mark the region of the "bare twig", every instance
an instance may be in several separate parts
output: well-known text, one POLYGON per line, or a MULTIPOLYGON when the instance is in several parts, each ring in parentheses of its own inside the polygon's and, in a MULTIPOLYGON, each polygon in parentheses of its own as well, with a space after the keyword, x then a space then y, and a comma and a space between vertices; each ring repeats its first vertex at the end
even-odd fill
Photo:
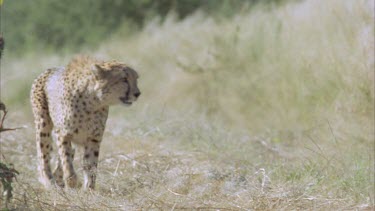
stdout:
POLYGON ((20 129, 21 129, 20 127, 16 128, 4 128, 4 121, 7 114, 8 113, 6 109, 5 104, 4 105, 1 101, 0 103, 0 111, 3 111, 3 115, 0 121, 0 133, 2 132, 15 130, 20 129))
POLYGON ((266 141, 261 138, 256 138, 253 140, 259 143, 259 144, 267 150, 278 156, 282 157, 286 157, 286 155, 278 148, 270 146, 266 141))
POLYGON ((330 123, 328 119, 327 118, 327 122, 331 133, 333 137, 336 144, 338 144, 338 141, 335 135, 334 134, 333 130, 330 123))

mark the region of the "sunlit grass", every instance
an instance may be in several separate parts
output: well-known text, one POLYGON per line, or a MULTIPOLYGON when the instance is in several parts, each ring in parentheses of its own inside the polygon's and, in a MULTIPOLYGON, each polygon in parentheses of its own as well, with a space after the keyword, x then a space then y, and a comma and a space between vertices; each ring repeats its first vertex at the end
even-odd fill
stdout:
MULTIPOLYGON (((21 173, 16 189, 16 203, 18 207, 43 208, 56 207, 62 209, 70 206, 74 209, 179 209, 208 208, 247 209, 371 209, 374 205, 374 28, 373 1, 309 0, 270 9, 257 7, 229 19, 217 20, 199 12, 181 21, 176 21, 172 14, 162 24, 157 20, 152 21, 141 31, 126 38, 119 32, 92 54, 98 57, 125 61, 139 71, 142 96, 132 108, 115 107, 111 110, 100 158, 98 189, 95 193, 85 194, 80 191, 54 192, 42 192, 37 181, 32 119, 26 97, 33 79, 47 67, 64 65, 73 56, 32 56, 20 59, 5 57, 2 66, 2 100, 9 105, 10 114, 8 124, 29 126, 19 132, 2 135, 2 151, 21 173)), ((82 171, 77 160, 78 172, 82 171)))

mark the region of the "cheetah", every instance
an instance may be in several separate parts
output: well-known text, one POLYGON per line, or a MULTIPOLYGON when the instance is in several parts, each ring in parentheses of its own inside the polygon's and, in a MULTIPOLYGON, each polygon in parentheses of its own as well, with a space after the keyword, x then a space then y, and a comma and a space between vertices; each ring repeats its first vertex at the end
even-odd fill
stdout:
POLYGON ((62 187, 77 188, 79 184, 73 165, 75 150, 72 144, 83 149, 83 159, 84 189, 94 189, 98 162, 99 151, 110 105, 121 104, 129 106, 138 99, 141 93, 137 85, 138 74, 135 70, 123 63, 115 61, 101 61, 88 56, 76 56, 66 67, 59 67, 48 69, 34 81, 31 91, 31 103, 35 121, 38 168, 41 183, 47 188, 54 187, 62 187), (50 162, 52 150, 52 135, 58 149, 58 156, 56 168, 52 173, 50 162))

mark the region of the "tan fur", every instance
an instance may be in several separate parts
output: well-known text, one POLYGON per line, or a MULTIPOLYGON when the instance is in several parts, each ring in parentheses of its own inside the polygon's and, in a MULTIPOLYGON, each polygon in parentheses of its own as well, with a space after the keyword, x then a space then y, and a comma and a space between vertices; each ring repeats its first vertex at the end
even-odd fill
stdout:
POLYGON ((137 86, 137 82, 138 74, 131 68, 122 63, 115 61, 102 61, 86 56, 80 56, 75 58, 68 64, 66 68, 52 68, 47 70, 38 77, 33 84, 31 92, 31 102, 35 120, 37 148, 40 177, 41 182, 47 187, 53 186, 56 184, 61 187, 77 187, 77 177, 73 167, 73 161, 75 152, 72 146, 72 142, 84 148, 83 166, 85 179, 84 187, 92 189, 95 187, 96 171, 100 146, 108 114, 108 109, 110 105, 119 104, 124 104, 129 105, 139 97, 140 92, 137 86), (50 155, 52 151, 52 132, 55 133, 59 156, 57 167, 52 174, 50 166, 50 155))

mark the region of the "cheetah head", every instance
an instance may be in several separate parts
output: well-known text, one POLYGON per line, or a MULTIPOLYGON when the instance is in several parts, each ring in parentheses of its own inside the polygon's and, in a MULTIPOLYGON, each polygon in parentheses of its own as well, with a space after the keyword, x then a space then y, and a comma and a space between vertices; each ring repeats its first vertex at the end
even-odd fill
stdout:
POLYGON ((114 61, 110 62, 104 62, 95 64, 92 66, 92 70, 95 76, 96 81, 96 85, 97 95, 101 101, 107 105, 119 104, 123 104, 129 106, 139 97, 141 93, 137 85, 137 80, 139 76, 135 70, 124 64, 114 61))

